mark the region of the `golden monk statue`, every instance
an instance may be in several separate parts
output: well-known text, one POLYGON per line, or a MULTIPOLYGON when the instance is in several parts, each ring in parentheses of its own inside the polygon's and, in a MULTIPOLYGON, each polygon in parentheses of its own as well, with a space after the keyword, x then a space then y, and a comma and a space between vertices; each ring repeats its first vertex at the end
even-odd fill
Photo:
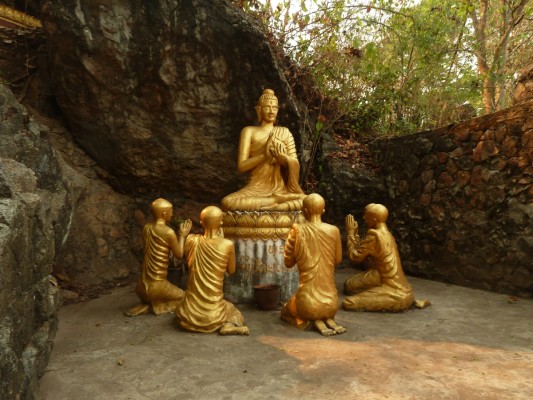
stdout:
POLYGON ((187 288, 183 300, 176 309, 176 315, 179 326, 183 329, 194 332, 209 333, 219 330, 220 335, 249 335, 249 329, 244 324, 243 316, 235 306, 223 299, 223 284, 225 273, 233 274, 235 270, 235 252, 233 242, 220 235, 223 213, 218 207, 208 206, 200 213, 200 221, 205 230, 203 234, 192 234, 187 237, 185 243, 185 254, 187 258, 189 273, 187 288))
POLYGON ((169 282, 167 278, 170 250, 178 259, 183 257, 183 243, 192 226, 192 222, 187 220, 179 226, 179 240, 173 229, 167 226, 173 214, 171 203, 164 199, 160 198, 151 203, 151 211, 155 221, 145 225, 142 233, 144 256, 141 266, 141 275, 136 286, 136 292, 141 300, 141 304, 128 310, 125 315, 130 317, 148 313, 150 309, 157 315, 169 312, 174 312, 178 303, 182 300, 184 293, 181 289, 169 282))
POLYGON ((278 111, 278 100, 271 89, 265 89, 259 99, 256 109, 260 126, 247 126, 241 130, 238 159, 238 171, 250 173, 248 183, 242 189, 223 198, 221 202, 223 211, 257 211, 261 210, 284 211, 297 211, 301 209, 302 200, 305 196, 298 182, 299 178, 300 165, 298 160, 293 136, 287 128, 274 126, 278 111))
MULTIPOLYGON (((346 228, 348 239, 347 243, 349 259, 358 264, 369 257, 371 262, 370 268, 363 272, 357 274, 347 280, 344 286, 344 292, 347 296, 343 301, 342 305, 345 310, 390 311, 396 312, 409 309, 414 301, 414 293, 404 274, 395 240, 387 227, 386 222, 388 215, 388 211, 386 207, 380 204, 370 204, 365 207, 364 219, 369 229, 364 240, 359 237, 357 223, 352 215, 346 216, 346 228)), ((422 304, 430 305, 426 299, 422 304)))
POLYGON ((297 264, 300 276, 300 285, 296 293, 283 307, 280 318, 301 329, 305 329, 311 323, 323 335, 327 336, 345 333, 347 329, 335 323, 334 317, 338 309, 338 293, 335 282, 334 273, 335 266, 342 261, 342 249, 340 233, 337 227, 322 222, 321 217, 325 210, 325 201, 320 195, 312 193, 304 198, 302 210, 305 217, 305 222, 294 224, 289 234, 284 251, 284 263, 289 268, 297 264))

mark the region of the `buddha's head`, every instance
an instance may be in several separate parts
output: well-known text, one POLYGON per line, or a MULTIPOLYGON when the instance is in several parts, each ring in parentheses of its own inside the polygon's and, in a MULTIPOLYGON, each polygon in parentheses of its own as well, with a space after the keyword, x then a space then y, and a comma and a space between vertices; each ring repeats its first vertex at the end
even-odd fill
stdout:
POLYGON ((218 229, 222 225, 223 213, 221 209, 215 206, 208 206, 201 211, 200 218, 200 222, 205 229, 218 229))
POLYGON ((388 217, 388 211, 386 207, 380 204, 370 203, 365 208, 364 218, 366 223, 369 228, 373 228, 377 226, 377 224, 386 222, 388 217))
POLYGON ((264 89, 262 94, 259 98, 258 102, 255 108, 257 113, 259 122, 265 121, 266 122, 275 122, 277 116, 278 110, 278 100, 274 93, 274 91, 270 89, 264 89))
POLYGON ((167 222, 169 222, 171 218, 173 213, 172 208, 172 204, 163 198, 159 198, 151 203, 151 212, 155 219, 163 218, 167 222))

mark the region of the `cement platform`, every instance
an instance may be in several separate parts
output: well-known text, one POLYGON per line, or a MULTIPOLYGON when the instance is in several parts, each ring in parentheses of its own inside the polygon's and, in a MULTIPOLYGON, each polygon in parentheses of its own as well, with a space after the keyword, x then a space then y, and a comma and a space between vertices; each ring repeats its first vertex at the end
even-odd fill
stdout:
MULTIPOLYGON (((174 325, 174 315, 125 317, 121 313, 137 302, 133 285, 116 289, 111 293, 89 301, 66 306, 60 311, 60 325, 50 363, 41 382, 41 400, 248 399, 346 399, 369 400, 379 399, 528 400, 533 398, 533 299, 523 299, 408 277, 418 299, 428 298, 433 305, 425 309, 415 309, 402 313, 367 313, 338 311, 336 321, 349 329, 346 334, 325 338, 313 331, 299 331, 280 320, 278 311, 261 311, 250 305, 239 306, 251 331, 248 337, 223 337, 216 334, 205 335, 183 332, 174 325)), ((342 268, 337 274, 338 288, 355 270, 342 268)))

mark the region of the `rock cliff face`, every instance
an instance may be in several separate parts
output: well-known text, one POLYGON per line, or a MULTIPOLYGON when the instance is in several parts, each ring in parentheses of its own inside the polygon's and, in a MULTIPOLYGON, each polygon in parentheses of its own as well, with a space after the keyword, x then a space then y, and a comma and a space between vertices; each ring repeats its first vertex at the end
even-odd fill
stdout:
POLYGON ((240 11, 223 1, 195 0, 164 0, 152 2, 67 1, 44 1, 42 18, 48 40, 57 99, 77 142, 109 175, 109 181, 115 189, 150 200, 162 196, 177 204, 186 200, 218 204, 221 198, 242 185, 245 178, 236 172, 236 157, 240 129, 256 120, 254 107, 263 87, 270 87, 278 94, 282 108, 278 120, 290 128, 300 142, 297 107, 291 97, 289 88, 264 35, 240 11))
POLYGON ((60 163, 47 138, 46 128, 34 122, 23 107, 18 104, 10 91, 0 84, 0 118, 2 122, 0 133, 0 337, 0 399, 37 398, 38 379, 44 372, 50 353, 57 326, 57 311, 60 300, 58 284, 51 275, 55 255, 67 230, 68 220, 72 207, 65 181, 61 178, 60 163))
POLYGON ((71 141, 67 132, 54 121, 39 120, 18 103, 9 89, 0 84, 0 116, 2 123, 0 134, 0 271, 0 399, 32 399, 38 397, 38 381, 46 366, 57 327, 57 312, 60 303, 59 286, 52 274, 62 277, 62 287, 81 288, 107 286, 117 278, 123 278, 138 269, 139 227, 134 217, 133 201, 125 196, 117 194, 98 175, 94 163, 71 141))
POLYGON ((141 229, 134 216, 135 203, 130 197, 116 193, 105 181, 106 173, 96 166, 95 162, 86 155, 73 141, 69 133, 63 126, 52 120, 42 120, 49 125, 51 143, 61 163, 61 178, 66 181, 73 204, 72 210, 68 215, 68 230, 56 252, 54 263, 54 273, 64 280, 61 286, 83 293, 84 288, 107 286, 116 279, 124 278, 134 271, 138 271, 139 263, 138 258, 141 248, 139 237, 141 229))

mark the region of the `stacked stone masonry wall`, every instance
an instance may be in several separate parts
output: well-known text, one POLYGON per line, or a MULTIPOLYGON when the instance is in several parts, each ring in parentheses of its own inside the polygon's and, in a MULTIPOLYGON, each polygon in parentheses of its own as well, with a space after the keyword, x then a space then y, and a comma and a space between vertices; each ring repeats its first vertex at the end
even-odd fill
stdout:
POLYGON ((437 130, 374 142, 372 150, 379 164, 386 188, 390 213, 389 224, 399 244, 405 270, 411 274, 461 285, 530 297, 533 292, 533 102, 529 101, 506 110, 437 130))

